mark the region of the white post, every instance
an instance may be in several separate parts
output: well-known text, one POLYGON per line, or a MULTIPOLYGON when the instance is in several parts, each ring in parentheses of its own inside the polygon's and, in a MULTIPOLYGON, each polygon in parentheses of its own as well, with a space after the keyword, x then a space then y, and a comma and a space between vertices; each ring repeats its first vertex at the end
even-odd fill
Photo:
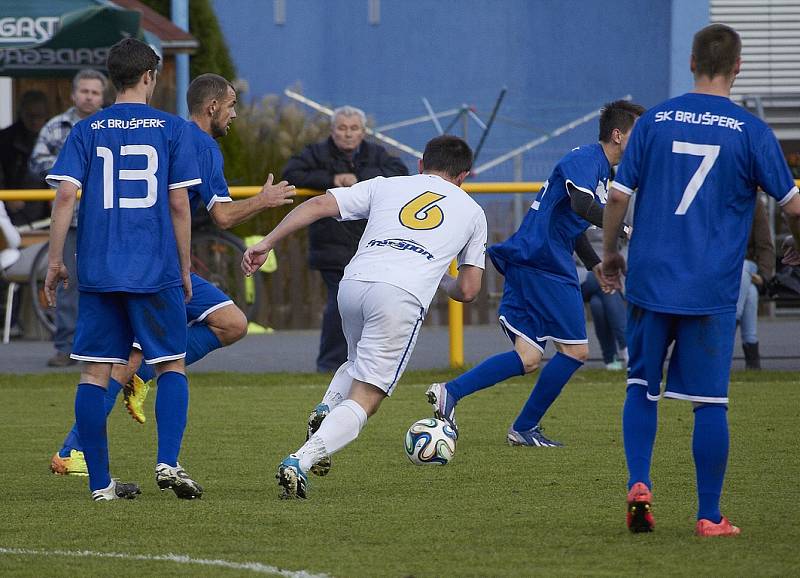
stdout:
POLYGON ((9 77, 0 77, 0 128, 4 128, 13 123, 12 88, 12 79, 9 77))

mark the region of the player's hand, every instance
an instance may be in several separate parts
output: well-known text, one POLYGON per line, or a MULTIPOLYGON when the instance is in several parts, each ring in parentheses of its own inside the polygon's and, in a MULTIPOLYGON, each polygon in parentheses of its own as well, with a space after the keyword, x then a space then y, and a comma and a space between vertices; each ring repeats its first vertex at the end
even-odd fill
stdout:
POLYGON ((601 284, 607 286, 612 289, 623 290, 622 281, 622 276, 626 271, 626 265, 624 257, 619 252, 605 253, 601 267, 601 284))
POLYGON ((44 287, 46 300, 49 307, 54 307, 56 304, 56 290, 59 282, 62 282, 65 289, 69 287, 69 278, 68 271, 63 264, 55 264, 49 266, 46 275, 44 287))
POLYGON ((615 293, 615 290, 610 284, 606 283, 602 271, 602 263, 599 263, 593 267, 592 270, 600 286, 602 291, 607 294, 615 293))
POLYGON ((358 182, 357 176, 352 173, 342 173, 335 175, 333 180, 334 186, 339 187, 348 187, 353 185, 358 182))
POLYGON ((187 272, 182 274, 183 287, 185 298, 184 297, 185 303, 189 303, 191 300, 193 295, 191 277, 189 272, 187 272))
POLYGON ((784 240, 782 247, 783 253, 782 263, 786 265, 795 266, 800 265, 800 252, 798 252, 792 237, 789 237, 784 240))
POLYGON ((285 180, 273 185, 274 176, 270 173, 259 194, 265 198, 267 208, 272 208, 284 205, 293 204, 293 198, 296 194, 296 186, 288 184, 285 180))
POLYGON ((263 265, 266 260, 271 247, 263 239, 262 241, 248 248, 245 252, 242 261, 241 267, 245 275, 249 277, 253 274, 263 265))
POLYGON ((751 280, 753 284, 759 287, 761 287, 764 285, 764 281, 763 277, 757 274, 751 274, 751 280))

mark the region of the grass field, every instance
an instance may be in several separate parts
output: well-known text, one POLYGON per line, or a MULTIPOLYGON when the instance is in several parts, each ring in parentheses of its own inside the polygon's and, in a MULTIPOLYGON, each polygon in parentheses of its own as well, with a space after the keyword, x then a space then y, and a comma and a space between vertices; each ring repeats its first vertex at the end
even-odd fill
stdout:
POLYGON ((511 448, 504 443, 505 430, 526 397, 532 380, 518 379, 477 394, 459 405, 460 438, 455 459, 446 467, 414 467, 402 454, 403 433, 413 421, 430 413, 424 398, 424 386, 445 374, 410 373, 353 445, 334 457, 334 469, 326 479, 312 478, 308 501, 279 501, 274 475, 278 462, 303 441, 306 415, 326 389, 324 375, 193 374, 190 421, 180 462, 207 488, 202 501, 178 501, 171 492, 160 493, 154 484, 155 429, 154 418, 141 427, 117 407, 109 420, 113 475, 142 484, 143 494, 136 501, 90 502, 85 479, 50 475, 47 465, 71 422, 75 375, 0 376, 2 451, 0 479, 0 576, 114 575, 119 576, 181 575, 242 576, 284 568, 283 575, 375 576, 680 575, 800 575, 799 490, 800 377, 795 373, 734 374, 731 389, 732 447, 722 510, 744 531, 737 539, 700 539, 693 537, 695 497, 691 447, 692 412, 687 402, 662 401, 654 470, 656 533, 632 536, 624 526, 625 469, 619 418, 625 387, 621 373, 580 371, 543 422, 549 435, 568 444, 564 449, 511 448), (95 553, 119 553, 121 557, 102 557, 95 553), (165 560, 167 553, 187 557, 165 560))

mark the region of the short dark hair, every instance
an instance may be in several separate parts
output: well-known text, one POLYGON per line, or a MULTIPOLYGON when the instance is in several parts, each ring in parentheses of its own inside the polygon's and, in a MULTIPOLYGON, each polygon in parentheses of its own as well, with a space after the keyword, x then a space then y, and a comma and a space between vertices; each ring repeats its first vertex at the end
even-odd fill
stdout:
POLYGON ((21 95, 19 106, 20 110, 26 109, 30 106, 36 104, 44 104, 46 107, 48 103, 46 95, 41 90, 28 90, 21 95))
POLYGON ((606 143, 610 141, 614 129, 618 129, 623 133, 628 132, 634 124, 638 117, 642 115, 646 110, 640 105, 624 100, 618 100, 605 104, 601 109, 599 128, 599 140, 606 143))
POLYGON ((464 172, 468 172, 472 169, 473 154, 468 144, 461 138, 450 135, 443 135, 434 138, 427 143, 423 155, 422 162, 424 171, 437 171, 454 178, 464 172))
POLYGON ((160 61, 160 57, 156 53, 148 44, 133 38, 127 38, 118 42, 110 48, 107 60, 107 66, 111 80, 117 91, 122 91, 136 86, 143 73, 156 70, 160 61))
POLYGON ((223 77, 219 75, 211 73, 206 73, 196 77, 189 85, 186 96, 188 107, 190 114, 200 113, 205 103, 213 99, 220 100, 226 96, 228 87, 235 89, 231 83, 223 77))
POLYGON ((694 75, 712 77, 720 75, 728 76, 732 74, 737 60, 741 54, 741 39, 738 33, 732 28, 723 24, 712 24, 700 30, 694 35, 692 47, 692 54, 695 66, 694 75))

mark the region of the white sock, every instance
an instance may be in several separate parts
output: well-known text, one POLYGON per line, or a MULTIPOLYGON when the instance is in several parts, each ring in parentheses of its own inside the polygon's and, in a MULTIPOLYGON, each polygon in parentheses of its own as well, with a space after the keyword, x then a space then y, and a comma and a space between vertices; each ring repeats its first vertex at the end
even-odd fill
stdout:
POLYGON ((348 399, 339 404, 324 420, 317 432, 295 453, 300 461, 300 468, 305 472, 322 458, 337 452, 356 439, 367 420, 367 415, 364 409, 355 401, 348 399))
POLYGON ((331 410, 337 406, 348 397, 351 389, 353 379, 348 372, 348 369, 353 366, 353 362, 347 361, 341 365, 334 375, 324 396, 321 402, 328 405, 331 410))
POLYGON ((628 360, 628 351, 627 347, 619 350, 618 355, 619 353, 619 359, 623 362, 627 362, 628 360))

